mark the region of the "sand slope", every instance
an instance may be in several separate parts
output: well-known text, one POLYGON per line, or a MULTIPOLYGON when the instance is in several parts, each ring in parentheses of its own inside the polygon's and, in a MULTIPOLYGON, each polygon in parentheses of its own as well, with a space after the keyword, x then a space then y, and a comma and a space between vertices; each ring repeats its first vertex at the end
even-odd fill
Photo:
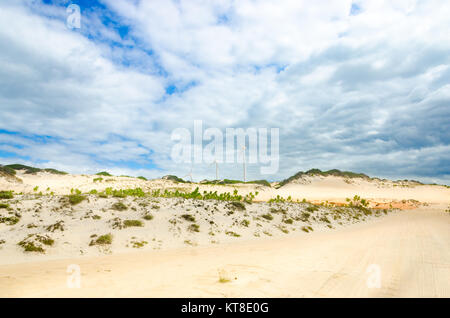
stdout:
POLYGON ((130 254, 26 264, 6 265, 0 266, 0 297, 52 296, 61 297, 121 296, 130 297, 294 297, 450 297, 450 215, 441 211, 445 206, 433 208, 423 208, 390 215, 370 223, 362 223, 335 231, 316 233, 307 236, 282 238, 230 244, 217 247, 187 248, 178 250, 145 252, 130 254), (66 284, 67 276, 66 269, 69 264, 78 264, 81 269, 81 289, 69 289, 66 284), (368 288, 367 282, 373 274, 373 264, 379 267, 381 275, 381 288, 368 288), (231 279, 227 284, 218 282, 220 276, 231 279))
POLYGON ((101 181, 93 181, 99 176, 37 174, 33 175, 17 172, 18 180, 0 177, 0 190, 15 190, 15 198, 1 201, 10 207, 1 209, 0 215, 4 218, 20 215, 18 224, 0 224, 0 297, 94 297, 113 296, 136 297, 441 297, 450 297, 450 213, 444 211, 450 209, 450 187, 422 185, 411 182, 393 182, 386 180, 348 179, 337 177, 306 177, 278 189, 256 185, 239 185, 219 186, 177 183, 166 180, 145 180, 123 177, 106 177, 101 181), (236 189, 241 194, 258 191, 257 201, 266 201, 277 196, 301 200, 341 203, 357 194, 369 201, 380 213, 354 219, 352 213, 342 214, 339 207, 331 208, 322 206, 315 212, 310 213, 314 220, 302 220, 309 203, 253 203, 244 211, 232 213, 226 202, 150 198, 102 198, 92 195, 76 206, 68 206, 66 195, 76 188, 85 193, 92 190, 140 188, 147 192, 156 189, 177 189, 191 191, 198 185, 202 191, 232 192, 236 189), (56 241, 45 253, 23 252, 18 242, 33 233, 49 235, 56 241), (120 229, 114 228, 115 218, 141 220, 148 212, 155 216, 141 227, 120 229), (114 233, 113 244, 106 250, 90 245, 93 234, 114 233), (72 264, 81 268, 81 289, 67 288, 67 279, 73 276, 66 269, 72 264), (190 223, 181 216, 186 213, 194 215, 201 231, 189 231, 190 223), (126 203, 128 210, 116 211, 110 208, 117 200, 126 203), (149 243, 142 249, 132 248, 132 240, 145 240, 149 243), (48 227, 64 220, 65 230, 48 231, 48 227), (406 209, 385 214, 380 211, 391 206, 406 209), (314 227, 314 232, 305 233, 302 229, 306 225, 314 227), (263 212, 273 214, 271 221, 262 218, 263 212), (240 237, 227 234, 229 230, 239 233, 240 237), (380 278, 380 288, 368 288, 377 286, 376 276, 380 278), (296 221, 290 224, 284 222, 288 217, 296 221), (244 218, 250 221, 250 225, 242 225, 244 218), (343 215, 344 219, 335 219, 335 215, 343 215), (331 222, 320 221, 327 216, 331 222))

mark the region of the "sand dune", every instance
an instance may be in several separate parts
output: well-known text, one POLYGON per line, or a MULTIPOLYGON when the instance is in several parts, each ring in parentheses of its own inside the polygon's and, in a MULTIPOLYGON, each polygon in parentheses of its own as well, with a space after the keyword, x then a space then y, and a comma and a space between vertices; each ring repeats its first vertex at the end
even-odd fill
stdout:
POLYGON ((313 176, 286 185, 278 189, 256 185, 205 185, 178 183, 160 179, 148 181, 125 177, 105 177, 94 182, 98 176, 37 174, 17 173, 21 181, 0 177, 0 190, 15 190, 14 199, 2 200, 9 206, 0 210, 0 297, 78 296, 176 297, 450 297, 450 213, 446 212, 450 203, 450 189, 446 187, 376 180, 313 176), (224 201, 171 198, 132 197, 118 198, 84 194, 85 200, 75 205, 68 204, 67 195, 77 189, 86 194, 94 189, 100 192, 110 187, 114 189, 141 188, 146 192, 156 189, 177 189, 191 192, 196 186, 202 191, 258 193, 253 204, 244 204, 245 210, 237 209, 224 201), (340 206, 356 194, 369 200, 370 210, 340 206), (81 269, 81 288, 68 288, 67 279, 74 276, 66 271, 71 264, 81 269), (333 202, 337 205, 286 202, 264 202, 279 195, 292 201, 333 202), (107 232, 114 237, 110 245, 91 244, 107 232), (31 241, 46 252, 24 252, 26 242, 31 241), (140 221, 140 226, 126 226, 126 221, 140 221), (40 243, 42 238, 54 241, 50 246, 40 243), (114 209, 116 202, 125 205, 126 209, 114 209))
POLYGON ((448 248, 450 241, 450 217, 437 209, 429 208, 403 212, 380 219, 375 222, 358 224, 338 231, 313 234, 309 236, 281 238, 269 240, 229 244, 218 247, 188 248, 176 250, 148 252, 27 264, 0 266, 0 296, 45 297, 94 297, 258 297, 450 297, 450 252, 448 248), (68 275, 66 269, 69 264, 78 264, 81 269, 81 289, 68 289, 66 283, 68 275), (371 280, 378 267, 382 286, 371 285, 371 280), (222 276, 231 281, 224 283, 218 281, 222 276))

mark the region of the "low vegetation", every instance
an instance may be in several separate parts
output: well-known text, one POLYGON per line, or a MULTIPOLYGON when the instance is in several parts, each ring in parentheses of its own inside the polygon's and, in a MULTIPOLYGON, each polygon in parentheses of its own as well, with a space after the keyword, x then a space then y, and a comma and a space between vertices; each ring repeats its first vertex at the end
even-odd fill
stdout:
POLYGON ((119 201, 119 202, 114 203, 111 208, 112 209, 118 211, 123 211, 128 209, 128 208, 124 203, 119 201))
POLYGON ((15 196, 14 195, 12 191, 0 191, 0 199, 11 199, 15 196))
POLYGON ((149 220, 147 221, 152 220, 153 220, 154 216, 151 214, 148 213, 144 215, 143 218, 145 220, 149 220))
POLYGON ((89 246, 100 245, 108 245, 112 244, 113 238, 112 234, 104 234, 106 235, 102 235, 95 239, 90 242, 89 246))
POLYGON ((79 194, 72 194, 68 196, 69 202, 70 204, 75 205, 79 204, 80 203, 87 198, 83 195, 79 194))
POLYGON ((305 172, 301 171, 294 175, 284 180, 279 183, 278 187, 281 187, 291 182, 304 176, 324 176, 322 177, 330 176, 334 176, 348 178, 357 178, 370 179, 370 177, 362 173, 356 173, 348 171, 341 171, 337 169, 334 169, 326 171, 322 171, 319 169, 311 169, 305 172))
POLYGON ((270 221, 274 219, 274 217, 270 214, 264 214, 260 216, 265 219, 270 221))
POLYGON ((68 174, 65 172, 50 168, 47 168, 43 169, 24 165, 20 164, 10 164, 12 165, 7 165, 2 167, 6 169, 6 171, 10 171, 12 170, 14 171, 21 170, 25 171, 26 174, 34 174, 40 172, 47 172, 53 174, 64 175, 68 174))
POLYGON ((126 220, 123 223, 125 228, 126 227, 143 227, 144 225, 142 221, 138 220, 126 220))
POLYGON ((50 237, 48 235, 30 234, 25 238, 17 244, 23 248, 25 252, 36 252, 43 253, 45 252, 44 245, 46 246, 50 246, 54 245, 54 240, 50 237))
POLYGON ((189 214, 184 214, 180 216, 187 221, 191 222, 195 222, 196 221, 195 217, 189 214))
POLYGON ((20 216, 14 215, 15 216, 0 217, 0 224, 3 224, 1 223, 11 226, 17 224, 20 220, 20 216))
POLYGON ((111 177, 113 176, 109 173, 105 171, 101 171, 103 172, 96 173, 96 175, 100 176, 104 176, 111 177))
POLYGON ((191 224, 190 226, 189 224, 188 230, 192 232, 200 232, 200 226, 197 224, 191 224))

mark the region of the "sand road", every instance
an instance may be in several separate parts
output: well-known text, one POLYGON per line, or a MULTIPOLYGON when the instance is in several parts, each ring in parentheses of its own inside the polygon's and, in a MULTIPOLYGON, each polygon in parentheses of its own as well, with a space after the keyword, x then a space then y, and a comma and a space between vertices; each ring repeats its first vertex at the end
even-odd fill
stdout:
POLYGON ((5 297, 212 297, 450 297, 450 215, 444 212, 444 205, 400 212, 371 222, 353 225, 347 228, 327 232, 235 243, 210 247, 196 247, 173 250, 120 254, 91 258, 82 258, 0 266, 0 296, 5 297), (81 270, 81 288, 67 288, 67 279, 74 276, 66 272, 69 264, 77 264, 81 270), (221 284, 219 277, 231 280, 221 284))

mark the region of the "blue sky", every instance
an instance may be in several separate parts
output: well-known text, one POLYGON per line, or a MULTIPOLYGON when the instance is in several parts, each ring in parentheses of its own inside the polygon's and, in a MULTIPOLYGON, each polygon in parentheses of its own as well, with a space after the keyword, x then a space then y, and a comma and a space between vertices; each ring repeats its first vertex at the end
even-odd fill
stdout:
MULTIPOLYGON (((249 178, 278 180, 310 168, 350 170, 393 179, 405 178, 450 184, 450 37, 449 6, 443 1, 400 0, 396 1, 362 0, 296 1, 232 0, 154 0, 148 1, 126 0, 68 1, 17 0, 0 3, 0 164, 17 162, 56 168, 75 173, 89 173, 105 170, 120 174, 156 177, 168 174, 186 175, 191 165, 180 165, 171 160, 171 131, 180 127, 192 129, 194 120, 203 120, 205 126, 223 129, 230 127, 275 127, 280 129, 280 169, 275 175, 259 175, 259 165, 249 165, 249 178), (81 28, 72 30, 66 27, 66 7, 72 3, 81 6, 81 28)), ((208 165, 194 165, 194 179, 213 178, 216 170, 208 165)), ((240 178, 241 168, 237 163, 221 166, 222 177, 240 178)))

